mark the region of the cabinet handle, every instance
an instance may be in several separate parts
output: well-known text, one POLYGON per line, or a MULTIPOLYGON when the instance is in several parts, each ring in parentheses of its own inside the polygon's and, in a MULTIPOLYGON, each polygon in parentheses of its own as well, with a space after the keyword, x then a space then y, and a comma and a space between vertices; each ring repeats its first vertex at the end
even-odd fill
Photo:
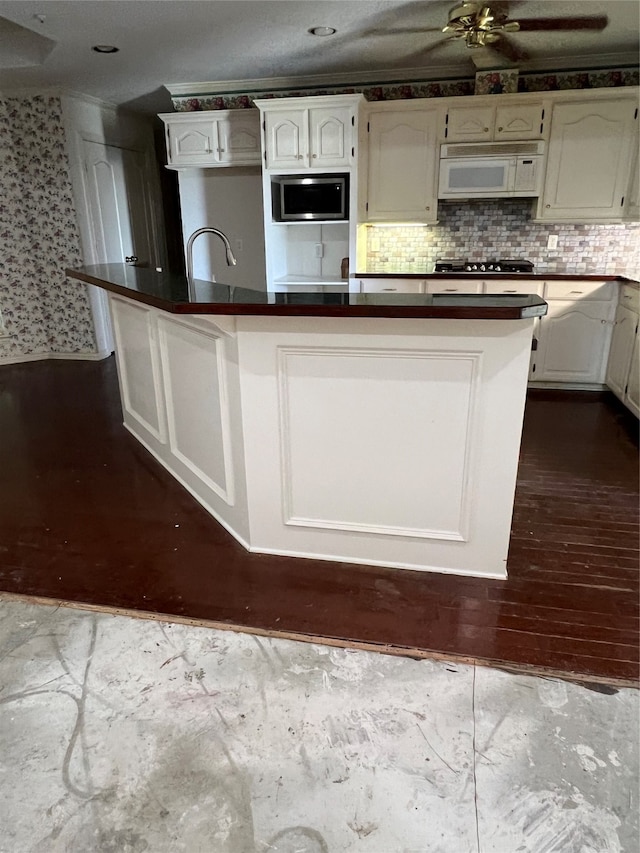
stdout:
POLYGON ((581 294, 584 292, 580 290, 573 290, 569 292, 572 294, 581 294))
POLYGON ((503 291, 506 293, 514 293, 518 292, 514 289, 507 289, 503 291))
POLYGON ((446 288, 442 290, 444 291, 442 292, 458 292, 458 288, 446 288))
POLYGON ((383 288, 383 291, 397 291, 397 288, 383 288))

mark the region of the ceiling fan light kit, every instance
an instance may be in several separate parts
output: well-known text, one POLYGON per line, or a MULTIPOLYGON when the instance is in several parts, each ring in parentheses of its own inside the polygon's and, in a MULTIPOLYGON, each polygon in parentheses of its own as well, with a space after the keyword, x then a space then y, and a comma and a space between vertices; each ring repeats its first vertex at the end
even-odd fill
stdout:
POLYGON ((465 2, 452 8, 449 13, 449 18, 442 30, 448 40, 463 39, 468 49, 486 48, 505 59, 516 64, 530 58, 522 43, 514 43, 505 34, 545 31, 589 30, 593 31, 602 30, 607 26, 608 20, 606 15, 525 19, 518 21, 508 19, 506 3, 501 3, 493 9, 487 4, 476 2, 465 2))

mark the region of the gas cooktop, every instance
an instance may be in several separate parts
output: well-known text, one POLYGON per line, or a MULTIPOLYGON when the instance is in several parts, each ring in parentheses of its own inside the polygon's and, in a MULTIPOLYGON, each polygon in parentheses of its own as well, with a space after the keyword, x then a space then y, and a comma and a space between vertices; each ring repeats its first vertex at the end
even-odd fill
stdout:
POLYGON ((434 272, 453 272, 458 273, 471 272, 475 273, 479 272, 500 273, 532 273, 534 267, 533 263, 527 260, 509 259, 502 260, 472 261, 461 259, 439 259, 435 261, 434 272))

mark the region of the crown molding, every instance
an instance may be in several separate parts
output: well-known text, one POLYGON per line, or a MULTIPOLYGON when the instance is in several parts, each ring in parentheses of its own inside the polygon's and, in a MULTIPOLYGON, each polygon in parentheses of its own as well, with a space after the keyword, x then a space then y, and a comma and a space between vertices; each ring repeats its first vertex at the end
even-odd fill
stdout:
POLYGON ((387 69, 365 72, 345 72, 315 75, 210 81, 185 84, 163 84, 172 96, 202 95, 217 92, 230 93, 263 90, 267 91, 312 88, 327 86, 353 86, 363 83, 379 83, 403 82, 409 79, 439 80, 473 76, 473 69, 465 63, 435 68, 416 67, 387 69))
MULTIPOLYGON (((314 75, 207 81, 188 83, 164 83, 165 87, 173 97, 185 97, 221 93, 228 94, 265 91, 316 89, 323 86, 357 86, 361 84, 390 83, 410 81, 440 81, 448 79, 472 78, 477 70, 469 56, 469 61, 454 64, 425 67, 394 68, 363 72, 353 71, 314 75)), ((543 73, 569 69, 576 70, 638 66, 640 56, 634 52, 621 52, 609 54, 593 54, 556 58, 533 59, 519 64, 519 73, 543 73)), ((483 67, 489 70, 491 63, 482 62, 483 67)), ((493 67, 501 65, 498 58, 493 67)))

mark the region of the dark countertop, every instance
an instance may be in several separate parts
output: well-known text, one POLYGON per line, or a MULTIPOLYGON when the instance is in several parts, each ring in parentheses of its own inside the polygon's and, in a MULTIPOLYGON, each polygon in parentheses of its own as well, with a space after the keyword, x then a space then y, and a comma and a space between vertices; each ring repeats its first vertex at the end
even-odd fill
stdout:
POLYGON ((513 320, 542 316, 547 313, 547 303, 537 295, 415 294, 391 293, 370 294, 348 293, 348 285, 331 287, 331 292, 316 292, 303 287, 297 292, 271 293, 259 288, 233 286, 199 280, 194 281, 194 298, 190 300, 186 276, 122 264, 105 264, 66 270, 67 276, 175 314, 215 314, 238 315, 419 318, 465 319, 496 319, 513 320))
POLYGON ((619 275, 586 273, 580 274, 558 273, 516 273, 466 272, 429 273, 396 273, 392 272, 378 273, 370 273, 362 272, 356 273, 350 277, 358 279, 363 278, 371 279, 400 278, 424 280, 425 279, 454 279, 459 280, 463 278, 486 280, 498 279, 547 281, 560 280, 607 281, 619 281, 623 283, 638 284, 636 280, 619 275))

